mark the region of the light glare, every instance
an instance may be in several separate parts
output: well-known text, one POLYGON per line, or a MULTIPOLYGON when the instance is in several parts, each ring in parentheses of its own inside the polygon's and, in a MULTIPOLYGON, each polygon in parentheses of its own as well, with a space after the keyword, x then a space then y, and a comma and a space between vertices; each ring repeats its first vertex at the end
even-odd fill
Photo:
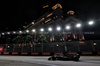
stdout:
POLYGON ((34 22, 31 23, 34 24, 34 22))
POLYGON ((5 33, 2 33, 2 35, 5 35, 5 33))
POLYGON ((70 26, 66 26, 66 29, 70 29, 70 26))
POLYGON ((32 29, 32 32, 35 32, 35 29, 32 29))
POLYGON ((52 28, 47 29, 50 31, 52 31, 52 28))
POLYGON ((29 33, 29 30, 26 30, 27 33, 29 33))
POLYGON ((39 30, 43 32, 45 30, 42 28, 39 30))
POLYGON ((78 28, 82 26, 81 25, 80 23, 75 26, 78 27, 78 28))
POLYGON ((62 29, 59 27, 57 27, 57 30, 60 31, 62 29))
POLYGON ((87 24, 92 25, 95 23, 92 21, 91 21, 87 24))
POLYGON ((15 34, 17 32, 14 31, 13 33, 15 34))
POLYGON ((19 33, 22 33, 22 31, 19 31, 19 33))
POLYGON ((6 33, 9 34, 10 34, 10 32, 6 33))

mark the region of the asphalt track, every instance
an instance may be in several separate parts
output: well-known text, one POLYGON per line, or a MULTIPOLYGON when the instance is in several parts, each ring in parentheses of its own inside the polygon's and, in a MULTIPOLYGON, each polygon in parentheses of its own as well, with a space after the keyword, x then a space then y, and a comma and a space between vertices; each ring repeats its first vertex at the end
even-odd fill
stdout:
POLYGON ((0 66, 100 66, 100 56, 82 56, 80 57, 80 61, 77 62, 73 61, 58 61, 60 60, 54 61, 49 61, 47 60, 49 56, 2 56, 4 55, 0 56, 0 66))

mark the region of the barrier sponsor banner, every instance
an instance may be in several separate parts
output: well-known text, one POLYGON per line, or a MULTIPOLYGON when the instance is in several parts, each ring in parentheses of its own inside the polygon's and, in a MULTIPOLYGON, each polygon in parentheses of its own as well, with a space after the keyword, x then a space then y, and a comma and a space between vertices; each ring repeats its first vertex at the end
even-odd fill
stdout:
POLYGON ((31 52, 31 55, 38 55, 40 53, 36 52, 31 52))
POLYGON ((2 54, 0 51, 0 56, 2 54))
POLYGON ((12 52, 12 55, 18 55, 18 52, 12 52))
POLYGON ((63 52, 54 52, 55 55, 63 54, 63 52))
POLYGON ((21 52, 21 55, 28 55, 28 52, 21 52))
POLYGON ((77 52, 67 52, 67 54, 77 54, 77 52))
POLYGON ((0 47, 0 52, 3 52, 3 48, 5 47, 0 47))
POLYGON ((98 54, 100 54, 100 51, 98 51, 98 54))
POLYGON ((50 52, 43 52, 42 55, 50 55, 50 52))
POLYGON ((87 52, 82 52, 82 54, 92 54, 92 52, 86 51, 87 52))
POLYGON ((3 52, 4 55, 9 55, 9 52, 3 52))

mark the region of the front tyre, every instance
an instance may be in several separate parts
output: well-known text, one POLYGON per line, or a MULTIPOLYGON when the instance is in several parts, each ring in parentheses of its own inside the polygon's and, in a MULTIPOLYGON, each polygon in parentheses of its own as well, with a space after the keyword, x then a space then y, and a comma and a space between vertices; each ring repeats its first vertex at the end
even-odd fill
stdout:
POLYGON ((76 61, 79 61, 79 58, 76 57, 72 60, 76 61))

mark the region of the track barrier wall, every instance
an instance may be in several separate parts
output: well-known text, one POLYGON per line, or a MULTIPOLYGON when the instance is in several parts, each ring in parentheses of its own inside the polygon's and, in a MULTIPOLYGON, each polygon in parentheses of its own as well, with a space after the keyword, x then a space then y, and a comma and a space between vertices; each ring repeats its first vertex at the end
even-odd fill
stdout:
POLYGON ((90 41, 77 41, 63 42, 58 42, 44 43, 36 44, 38 43, 32 44, 0 44, 0 55, 10 55, 8 54, 17 55, 45 55, 60 54, 64 54, 66 52, 68 54, 73 54, 80 53, 82 55, 92 55, 94 53, 98 53, 96 54, 100 55, 100 40, 92 40, 90 41))

